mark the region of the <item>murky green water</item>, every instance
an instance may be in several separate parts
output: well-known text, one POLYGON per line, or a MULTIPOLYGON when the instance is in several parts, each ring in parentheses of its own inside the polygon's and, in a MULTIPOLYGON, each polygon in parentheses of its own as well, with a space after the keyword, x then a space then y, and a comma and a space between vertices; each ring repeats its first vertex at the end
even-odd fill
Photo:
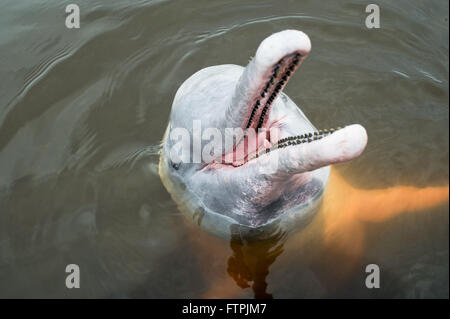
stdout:
MULTIPOLYGON (((316 126, 324 127, 360 123, 366 127, 369 137, 368 148, 361 158, 335 168, 346 181, 357 189, 381 189, 401 185, 420 187, 449 185, 449 124, 448 1, 378 1, 381 11, 381 28, 369 30, 364 26, 366 2, 360 1, 100 1, 22 1, 3 0, 0 4, 0 297, 185 297, 220 296, 253 297, 255 291, 236 280, 236 272, 241 272, 240 248, 212 238, 184 219, 162 184, 157 172, 157 147, 165 130, 173 97, 180 84, 195 71, 211 65, 230 63, 245 65, 262 39, 274 32, 289 28, 302 30, 310 36, 313 46, 311 54, 285 90, 316 126), (65 266, 72 263, 79 264, 81 271, 81 288, 68 290, 65 285, 65 266), (65 28, 65 6, 73 2, 81 7, 81 29, 65 28)), ((256 290, 277 298, 332 297, 449 297, 449 237, 448 202, 399 215, 384 222, 364 224, 364 246, 349 272, 339 278, 340 269, 348 262, 344 254, 331 255, 320 245, 325 232, 312 230, 307 243, 288 238, 283 249, 260 248, 259 257, 265 271, 257 275, 260 284, 256 290), (364 286, 364 265, 377 263, 381 270, 381 288, 369 290, 364 286), (323 282, 327 275, 333 286, 323 282)))

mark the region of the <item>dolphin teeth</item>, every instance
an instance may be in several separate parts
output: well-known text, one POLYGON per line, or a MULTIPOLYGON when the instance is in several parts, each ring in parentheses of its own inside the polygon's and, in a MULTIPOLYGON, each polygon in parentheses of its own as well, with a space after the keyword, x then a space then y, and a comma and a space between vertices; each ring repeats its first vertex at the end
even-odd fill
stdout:
MULTIPOLYGON (((298 145, 304 143, 308 143, 319 140, 328 135, 336 131, 336 129, 332 128, 328 130, 327 129, 306 133, 294 136, 291 136, 285 137, 279 140, 273 147, 282 148, 291 145, 298 145)), ((265 114, 267 110, 263 110, 264 114, 265 114)))
POLYGON ((267 100, 264 100, 265 105, 263 110, 258 120, 254 118, 257 116, 258 111, 258 107, 261 101, 257 100, 253 108, 253 112, 251 113, 250 118, 248 122, 247 127, 248 128, 257 123, 256 128, 261 128, 267 114, 268 109, 282 89, 284 85, 289 79, 296 67, 300 60, 302 54, 293 52, 291 55, 282 58, 273 66, 272 70, 272 74, 270 74, 268 79, 260 94, 261 98, 267 98, 267 100), (280 74, 281 71, 284 74, 280 74))

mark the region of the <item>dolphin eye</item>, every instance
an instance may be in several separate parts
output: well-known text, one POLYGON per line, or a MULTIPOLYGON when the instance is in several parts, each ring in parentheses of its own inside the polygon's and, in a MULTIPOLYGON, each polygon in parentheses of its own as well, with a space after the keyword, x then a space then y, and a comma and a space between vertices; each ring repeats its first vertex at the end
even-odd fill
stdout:
POLYGON ((173 168, 176 170, 178 170, 180 166, 180 164, 179 163, 175 163, 171 162, 172 169, 173 168))

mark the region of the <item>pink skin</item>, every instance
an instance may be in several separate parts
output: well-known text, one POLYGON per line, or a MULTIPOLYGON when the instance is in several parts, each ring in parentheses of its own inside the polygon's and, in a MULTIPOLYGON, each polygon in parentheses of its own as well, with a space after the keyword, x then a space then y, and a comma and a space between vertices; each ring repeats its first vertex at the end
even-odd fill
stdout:
MULTIPOLYGON (((247 75, 247 83, 245 83, 246 73, 241 76, 240 84, 247 88, 247 92, 252 91, 247 87, 256 87, 245 104, 238 103, 244 111, 241 115, 241 127, 248 130, 247 134, 232 149, 227 152, 218 160, 214 161, 214 167, 219 167, 215 163, 221 163, 238 167, 244 164, 256 154, 275 145, 280 138, 290 134, 283 134, 283 117, 279 118, 275 116, 270 117, 272 108, 278 94, 283 90, 289 79, 308 55, 311 49, 310 39, 303 33, 299 31, 283 31, 268 38, 259 46, 253 65, 248 66, 246 70, 253 71, 252 75, 247 75), (292 44, 286 48, 280 40, 284 38, 290 39, 292 44), (271 55, 266 53, 267 50, 279 51, 282 56, 271 55), (256 86, 253 79, 258 76, 261 76, 256 86), (259 107, 255 109, 255 103, 259 103, 259 107), (271 95, 276 98, 271 101, 271 95), (265 96, 260 96, 263 91, 265 96)), ((361 154, 367 143, 367 135, 364 129, 360 126, 356 129, 352 129, 352 134, 342 135, 344 140, 324 138, 332 144, 328 145, 323 139, 317 146, 311 148, 319 150, 317 154, 313 153, 308 157, 308 167, 305 171, 312 170, 330 164, 348 161, 361 154), (333 149, 335 153, 320 151, 321 149, 326 150, 333 149), (354 150, 348 150, 351 146, 354 150), (322 159, 319 154, 324 155, 322 159), (317 159, 317 163, 312 162, 317 159)), ((301 155, 302 151, 288 151, 301 155)), ((241 94, 235 94, 241 99, 241 94)), ((296 159, 291 154, 290 159, 296 159)))
POLYGON ((235 147, 232 151, 227 153, 222 156, 221 160, 216 163, 224 163, 225 165, 230 164, 236 167, 240 166, 246 163, 249 159, 249 158, 262 151, 273 146, 278 140, 279 129, 275 126, 270 126, 270 127, 261 129, 263 132, 257 133, 253 130, 249 130, 246 136, 235 147))
MULTIPOLYGON (((264 224, 275 216, 271 213, 277 210, 276 217, 295 206, 312 207, 308 203, 317 200, 328 179, 329 165, 348 161, 359 156, 367 145, 367 133, 360 124, 349 125, 329 135, 321 135, 321 139, 300 141, 287 145, 285 138, 317 131, 301 111, 282 91, 289 79, 311 51, 311 43, 307 35, 300 31, 286 30, 269 36, 260 45, 252 61, 244 68, 233 65, 214 66, 201 70, 184 82, 177 92, 173 104, 169 129, 183 127, 192 133, 192 120, 202 119, 202 127, 214 127, 220 129, 226 140, 226 128, 242 128, 246 134, 237 137, 236 143, 227 149, 220 144, 221 154, 211 160, 200 163, 183 163, 175 169, 167 155, 174 142, 165 138, 162 156, 170 176, 184 184, 191 194, 194 202, 200 203, 204 210, 228 216, 240 223, 254 226, 264 224), (263 129, 256 134, 254 129, 263 129), (271 148, 269 153, 260 153, 271 148)), ((218 220, 211 218, 211 226, 218 220)), ((202 222, 208 223, 206 216, 202 222)))
MULTIPOLYGON (((241 166, 246 162, 249 156, 273 145, 278 141, 279 131, 278 118, 269 122, 269 116, 276 97, 283 89, 290 78, 309 54, 311 47, 310 39, 303 33, 299 31, 285 31, 273 35, 262 42, 255 56, 254 63, 248 66, 249 74, 243 73, 239 84, 246 87, 247 92, 254 92, 246 101, 245 105, 237 103, 241 109, 240 128, 249 129, 249 134, 245 137, 231 150, 222 156, 221 160, 234 166, 241 166), (255 111, 255 102, 260 105, 255 111), (291 45, 283 44, 284 40, 291 45), (258 81, 253 80, 258 77, 258 81)), ((237 92, 235 96, 242 100, 242 95, 237 92)), ((236 108, 232 106, 231 111, 236 108)))

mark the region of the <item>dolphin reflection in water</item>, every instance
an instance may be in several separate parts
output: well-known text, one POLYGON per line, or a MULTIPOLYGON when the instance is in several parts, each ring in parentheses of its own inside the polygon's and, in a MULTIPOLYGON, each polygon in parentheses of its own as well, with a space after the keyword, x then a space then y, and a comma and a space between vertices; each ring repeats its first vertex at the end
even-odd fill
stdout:
MULTIPOLYGON (((346 283, 349 277, 356 272, 363 272, 365 266, 362 259, 367 248, 366 239, 366 230, 373 224, 381 224, 401 215, 418 212, 423 212, 447 203, 449 195, 449 186, 420 188, 408 186, 396 186, 383 189, 366 190, 355 188, 347 182, 336 169, 332 169, 329 183, 317 213, 309 224, 289 238, 281 231, 262 241, 247 242, 240 240, 230 242, 233 254, 228 260, 227 267, 228 275, 234 279, 235 284, 227 278, 219 275, 211 275, 211 288, 201 297, 210 298, 231 298, 240 296, 240 290, 250 287, 253 289, 255 298, 268 298, 273 297, 267 291, 266 277, 269 273, 269 268, 283 251, 287 258, 282 262, 290 262, 289 258, 303 258, 314 275, 326 291, 333 291, 346 283)), ((211 235, 204 232, 191 236, 193 242, 201 248, 203 258, 212 255, 227 254, 229 250, 222 244, 207 239, 211 235), (222 251, 218 252, 219 246, 222 251)))

